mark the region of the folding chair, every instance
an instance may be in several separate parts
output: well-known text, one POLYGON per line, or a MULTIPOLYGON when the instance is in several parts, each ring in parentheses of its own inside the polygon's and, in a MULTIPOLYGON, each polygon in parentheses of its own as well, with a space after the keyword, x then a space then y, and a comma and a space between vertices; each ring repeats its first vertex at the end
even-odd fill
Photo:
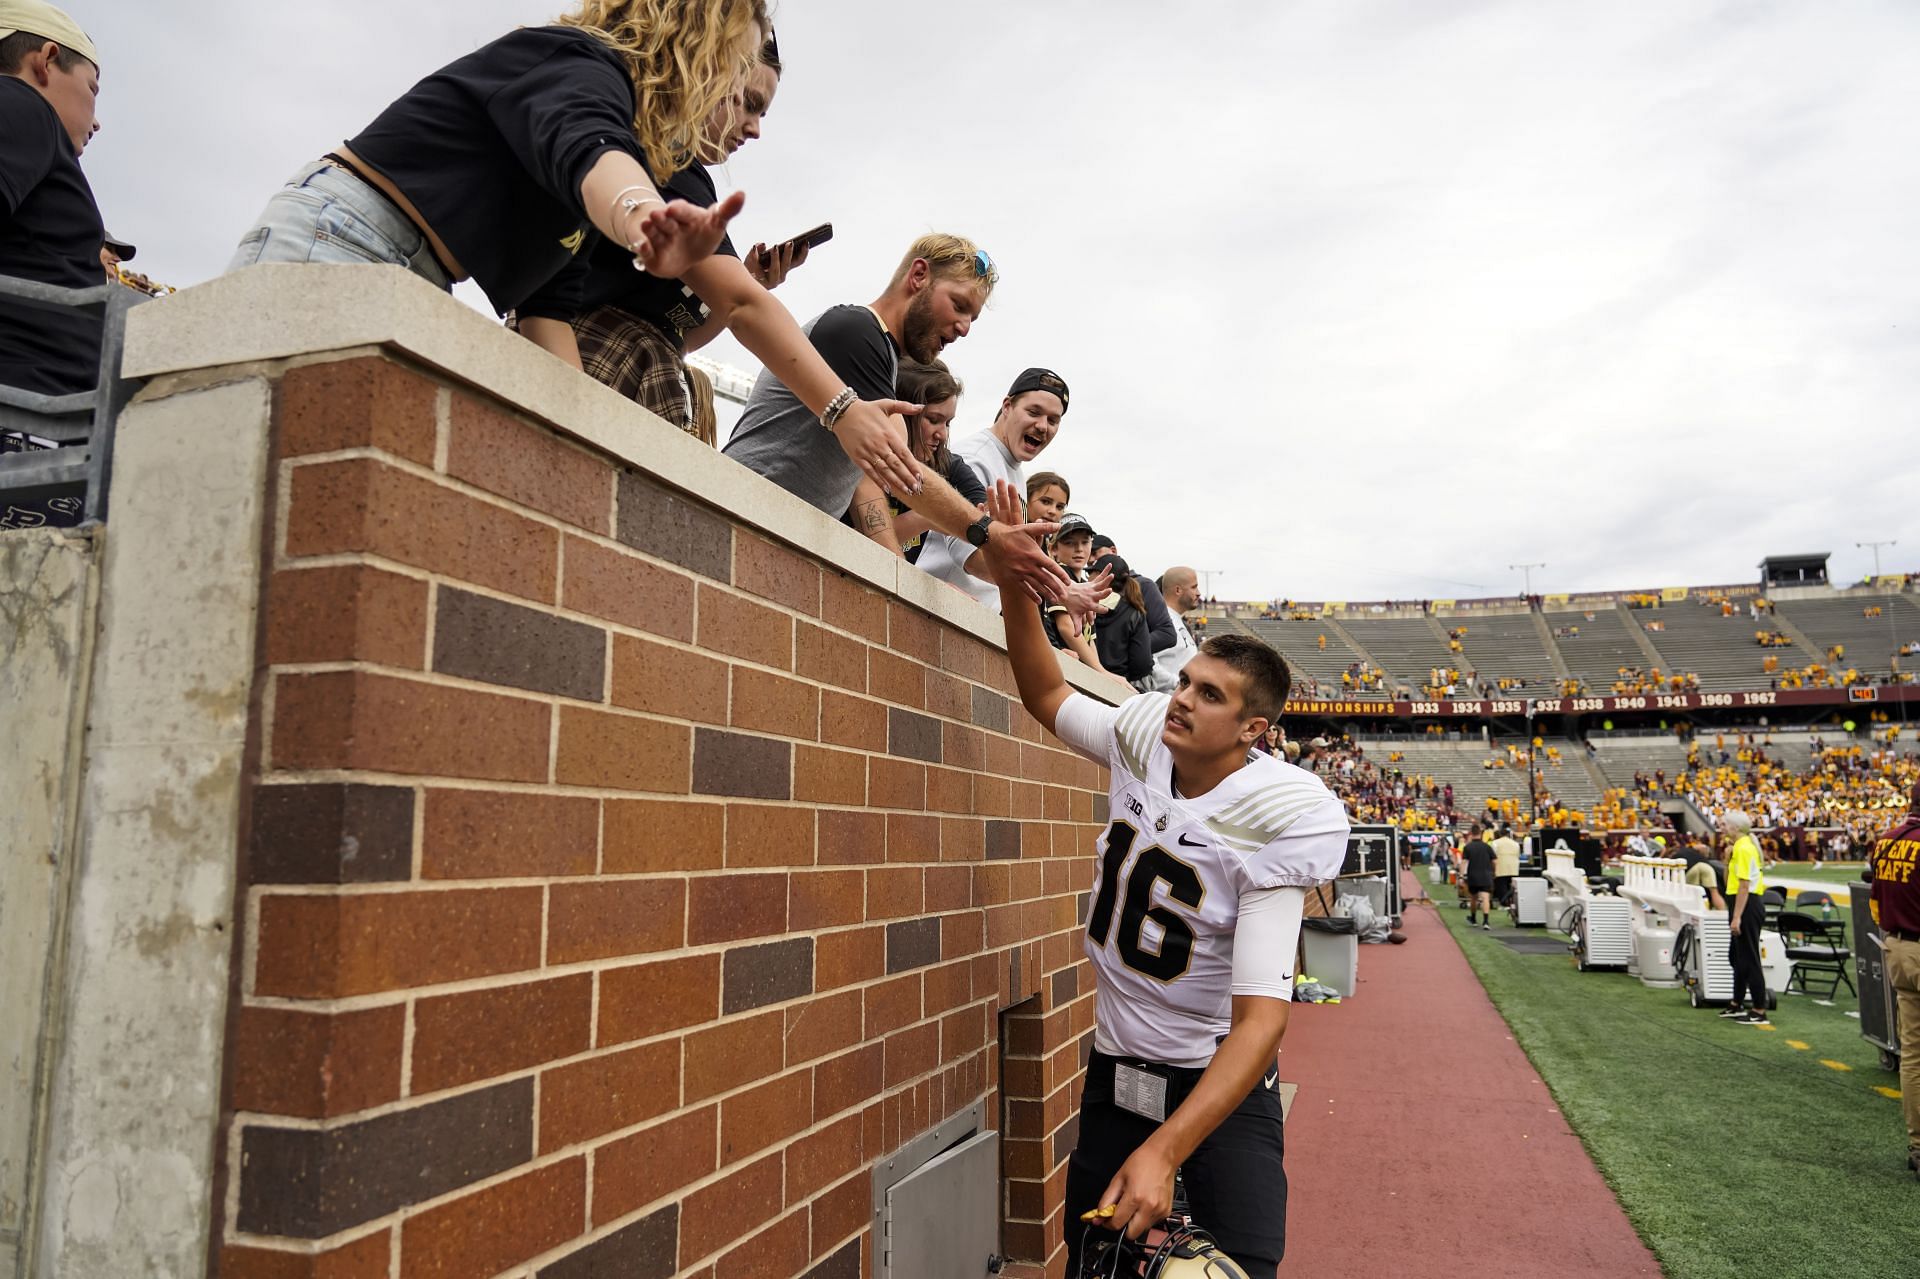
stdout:
POLYGON ((1792 967, 1786 990, 1814 995, 1809 975, 1825 979, 1825 989, 1819 992, 1821 998, 1831 999, 1842 982, 1858 997, 1850 973, 1852 954, 1845 942, 1844 932, 1838 923, 1819 920, 1801 911, 1782 911, 1775 923, 1792 967))

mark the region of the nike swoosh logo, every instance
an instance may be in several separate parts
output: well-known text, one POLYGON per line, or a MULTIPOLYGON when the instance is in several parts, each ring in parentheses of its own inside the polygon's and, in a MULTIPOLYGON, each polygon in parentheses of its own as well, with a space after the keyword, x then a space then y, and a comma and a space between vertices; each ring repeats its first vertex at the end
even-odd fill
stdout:
POLYGON ((1178 839, 1178 843, 1183 846, 1198 848, 1205 847, 1204 842, 1189 839, 1182 833, 1178 839))
POLYGON ((1274 1071, 1266 1075, 1263 1080, 1263 1086, 1269 1090, 1276 1090, 1279 1077, 1277 1067, 1274 1071))

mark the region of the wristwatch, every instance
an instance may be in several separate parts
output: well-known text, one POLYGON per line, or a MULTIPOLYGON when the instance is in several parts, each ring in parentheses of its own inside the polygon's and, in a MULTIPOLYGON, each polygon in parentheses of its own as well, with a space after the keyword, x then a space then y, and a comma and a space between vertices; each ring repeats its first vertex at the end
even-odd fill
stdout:
POLYGON ((983 548, 988 544, 990 527, 992 523, 991 516, 984 516, 968 526, 965 532, 966 540, 973 546, 977 548, 983 548))

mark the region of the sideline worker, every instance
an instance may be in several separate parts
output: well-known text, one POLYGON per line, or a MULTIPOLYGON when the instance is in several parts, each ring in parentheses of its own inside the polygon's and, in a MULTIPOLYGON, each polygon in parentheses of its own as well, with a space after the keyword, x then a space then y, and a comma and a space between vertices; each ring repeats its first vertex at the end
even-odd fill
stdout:
POLYGON ((1870 912, 1885 934, 1887 979, 1896 993, 1901 1053, 1901 1096, 1908 1146, 1907 1167, 1920 1179, 1920 867, 1920 783, 1915 783, 1909 795, 1909 811, 1902 822, 1876 839, 1870 863, 1871 875, 1870 912))

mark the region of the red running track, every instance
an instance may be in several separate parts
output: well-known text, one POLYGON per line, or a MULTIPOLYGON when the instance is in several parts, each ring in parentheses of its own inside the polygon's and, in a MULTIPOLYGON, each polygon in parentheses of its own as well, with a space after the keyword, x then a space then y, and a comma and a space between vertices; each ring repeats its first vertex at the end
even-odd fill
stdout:
POLYGON ((1337 1005, 1296 1005, 1280 1057, 1281 1078, 1299 1085, 1287 1123, 1286 1160, 1290 1189, 1288 1248, 1279 1279, 1391 1279, 1397 1277, 1503 1279, 1658 1276, 1660 1265, 1641 1240, 1431 906, 1409 901, 1405 915, 1406 944, 1362 946, 1357 997, 1337 1005))

